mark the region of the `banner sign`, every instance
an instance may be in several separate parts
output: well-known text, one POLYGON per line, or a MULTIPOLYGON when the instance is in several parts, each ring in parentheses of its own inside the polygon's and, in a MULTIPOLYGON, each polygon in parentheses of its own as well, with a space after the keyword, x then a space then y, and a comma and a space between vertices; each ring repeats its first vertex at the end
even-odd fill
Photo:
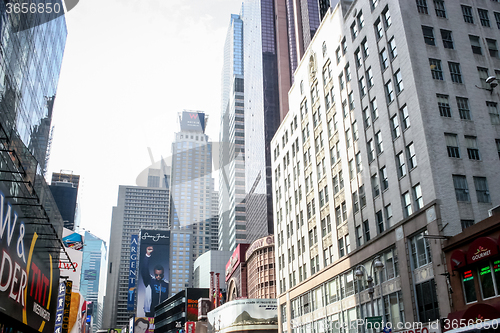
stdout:
POLYGON ((205 130, 205 115, 206 114, 193 111, 189 112, 187 111, 183 111, 182 114, 181 125, 180 123, 181 130, 185 131, 189 131, 204 132, 205 130))
POLYGON ((137 261, 138 239, 138 235, 131 235, 130 255, 129 278, 127 305, 127 311, 132 311, 134 310, 136 282, 137 274, 137 261))
POLYGON ((97 276, 97 270, 93 269, 89 269, 84 271, 84 280, 96 280, 97 276))
POLYGON ((53 260, 58 258, 58 253, 54 258, 46 248, 58 246, 55 240, 41 239, 37 233, 38 229, 34 229, 33 224, 24 222, 25 211, 20 209, 18 205, 14 205, 4 193, 8 193, 1 182, 0 187, 0 311, 14 319, 42 333, 53 333, 54 327, 59 277, 59 272, 53 260))
POLYGON ((69 329, 69 323, 71 307, 72 289, 72 281, 67 281, 66 283, 65 298, 65 302, 63 314, 62 331, 64 333, 68 333, 69 329))
POLYGON ((58 294, 56 312, 56 317, 54 331, 56 333, 62 333, 62 328, 63 318, 65 303, 65 299, 66 283, 61 281, 59 285, 58 294))

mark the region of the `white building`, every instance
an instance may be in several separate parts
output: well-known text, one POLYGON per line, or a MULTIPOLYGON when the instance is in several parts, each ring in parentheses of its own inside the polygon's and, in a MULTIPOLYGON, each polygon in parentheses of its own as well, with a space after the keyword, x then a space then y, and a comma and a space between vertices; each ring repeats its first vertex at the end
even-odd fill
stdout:
POLYGON ((441 250, 442 239, 460 232, 464 228, 487 217, 489 210, 500 202, 500 180, 498 176, 500 148, 499 90, 495 87, 496 79, 485 80, 492 75, 500 75, 497 41, 500 37, 500 4, 494 1, 469 0, 463 3, 439 0, 433 1, 360 0, 342 1, 326 15, 296 70, 294 83, 289 93, 289 111, 272 141, 274 202, 277 274, 281 332, 304 332, 309 326, 320 332, 324 325, 377 315, 390 322, 428 322, 446 316, 450 311, 446 277, 447 270, 441 250), (368 275, 375 279, 375 289, 366 288, 368 275), (369 290, 374 292, 374 314, 371 309, 369 290), (361 284, 356 283, 356 275, 364 279, 361 284), (385 264, 380 272, 373 268, 385 264))

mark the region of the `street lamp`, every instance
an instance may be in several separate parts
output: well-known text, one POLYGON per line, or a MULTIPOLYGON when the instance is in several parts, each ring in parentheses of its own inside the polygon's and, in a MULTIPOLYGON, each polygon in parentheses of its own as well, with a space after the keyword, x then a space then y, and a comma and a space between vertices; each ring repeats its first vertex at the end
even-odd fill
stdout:
POLYGON ((371 305, 371 315, 374 316, 374 309, 373 296, 374 292, 373 277, 372 278, 375 269, 375 272, 380 272, 383 270, 384 266, 383 262, 381 261, 379 255, 371 261, 370 271, 367 271, 364 265, 358 265, 356 268, 355 275, 357 280, 362 282, 364 276, 367 275, 366 280, 368 283, 368 294, 370 295, 371 305))

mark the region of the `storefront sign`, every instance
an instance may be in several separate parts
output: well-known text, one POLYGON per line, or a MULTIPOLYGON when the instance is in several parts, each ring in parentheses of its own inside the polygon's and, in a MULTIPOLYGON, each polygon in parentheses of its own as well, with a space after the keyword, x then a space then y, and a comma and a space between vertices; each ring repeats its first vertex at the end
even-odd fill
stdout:
POLYGON ((67 281, 66 284, 65 297, 65 301, 63 314, 62 327, 62 332, 64 333, 68 333, 69 329, 69 323, 71 307, 72 289, 72 281, 67 281))
POLYGON ((63 316, 64 314, 65 301, 66 283, 64 282, 60 282, 58 292, 57 304, 56 311, 56 315, 54 333, 61 333, 62 331, 63 316))

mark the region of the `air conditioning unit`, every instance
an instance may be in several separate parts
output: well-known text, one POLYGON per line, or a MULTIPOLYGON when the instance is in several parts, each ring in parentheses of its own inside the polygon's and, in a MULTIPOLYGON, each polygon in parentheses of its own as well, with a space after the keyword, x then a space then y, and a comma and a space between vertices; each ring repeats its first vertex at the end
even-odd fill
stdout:
POLYGON ((493 208, 488 211, 490 217, 494 215, 496 215, 500 214, 500 205, 497 206, 493 208))

